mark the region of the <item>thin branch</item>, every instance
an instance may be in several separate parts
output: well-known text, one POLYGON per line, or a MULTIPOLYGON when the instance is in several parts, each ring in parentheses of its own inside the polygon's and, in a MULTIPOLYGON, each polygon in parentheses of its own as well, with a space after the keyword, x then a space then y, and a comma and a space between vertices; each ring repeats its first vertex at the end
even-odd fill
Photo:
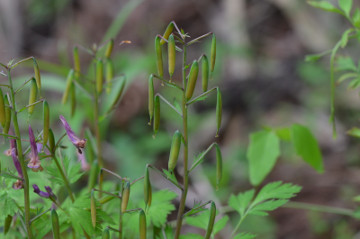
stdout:
POLYGON ((167 177, 167 175, 155 167, 149 164, 148 163, 148 167, 149 167, 154 170, 154 171, 158 173, 171 183, 182 191, 183 191, 183 189, 178 183, 167 177))
POLYGON ((217 90, 218 87, 215 87, 205 92, 194 98, 186 103, 186 105, 189 105, 197 101, 198 99, 207 95, 213 91, 217 90))
POLYGON ((212 148, 213 146, 214 148, 214 145, 218 144, 214 142, 215 143, 213 143, 202 153, 201 157, 199 157, 197 161, 193 163, 192 167, 189 169, 189 173, 198 166, 205 156, 212 148))
POLYGON ((188 46, 190 46, 190 45, 195 43, 212 34, 212 32, 208 32, 208 33, 202 35, 192 40, 185 44, 188 46))
POLYGON ((182 117, 182 113, 176 109, 176 107, 171 104, 171 103, 166 100, 166 98, 164 98, 161 94, 157 93, 156 95, 160 97, 160 99, 164 101, 166 104, 170 106, 170 108, 171 108, 182 117))

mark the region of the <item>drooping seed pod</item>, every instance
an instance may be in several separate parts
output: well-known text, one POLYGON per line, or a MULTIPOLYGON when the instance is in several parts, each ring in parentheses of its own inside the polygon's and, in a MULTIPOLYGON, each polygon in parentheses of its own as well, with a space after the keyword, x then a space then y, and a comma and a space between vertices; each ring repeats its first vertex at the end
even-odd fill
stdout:
POLYGON ((153 129, 155 135, 158 132, 160 124, 160 98, 157 94, 155 97, 154 104, 154 116, 153 129))
POLYGON ((43 105, 43 142, 44 148, 47 143, 49 137, 49 133, 50 115, 50 111, 49 106, 46 100, 44 100, 43 105))
POLYGON ((75 70, 71 69, 68 74, 67 77, 65 90, 62 98, 62 104, 65 104, 67 101, 71 86, 72 83, 74 79, 74 71, 75 70))
POLYGON ((0 122, 3 128, 5 125, 6 117, 5 113, 5 109, 4 96, 2 91, 0 87, 0 122))
POLYGON ((168 69, 170 77, 171 78, 173 76, 175 69, 176 56, 175 41, 174 36, 171 34, 168 40, 168 69))
POLYGON ((88 188, 90 192, 94 187, 97 181, 97 177, 99 172, 99 168, 97 160, 94 160, 91 166, 90 175, 89 173, 88 188))
POLYGON ((58 215, 55 209, 51 209, 51 216, 52 226, 53 238, 56 239, 60 239, 60 231, 59 220, 58 215))
POLYGON ((129 199, 130 193, 130 183, 128 180, 125 185, 125 187, 123 191, 121 205, 121 210, 123 214, 126 211, 129 199))
POLYGON ((141 209, 139 213, 139 229, 140 237, 138 238, 142 239, 146 239, 146 217, 145 212, 141 209))
POLYGON ((40 91, 41 87, 41 79, 39 67, 36 60, 35 59, 34 57, 33 60, 34 73, 37 86, 37 87, 40 91))
POLYGON ((108 227, 106 227, 103 231, 102 235, 102 239, 110 239, 110 231, 108 227))
POLYGON ((198 75, 199 65, 198 67, 198 62, 195 60, 194 60, 191 67, 189 75, 188 83, 187 83, 185 95, 186 99, 187 100, 191 99, 192 96, 194 91, 198 75))
POLYGON ((91 214, 91 218, 92 224, 95 229, 96 225, 96 201, 94 193, 94 190, 92 190, 91 193, 91 209, 90 207, 91 214))
MULTIPOLYGON (((170 22, 167 27, 163 35, 163 38, 167 40, 168 40, 168 39, 174 28, 174 23, 172 22, 170 22)), ((163 45, 166 41, 162 39, 161 38, 160 44, 163 45)))
POLYGON ((181 143, 181 137, 182 137, 181 133, 177 130, 176 130, 173 136, 172 142, 169 159, 168 164, 168 169, 169 171, 173 171, 176 166, 179 154, 181 143))
POLYGON ((11 110, 8 99, 5 95, 5 114, 6 118, 5 123, 3 130, 3 133, 8 134, 10 128, 11 120, 11 110))
POLYGON ((205 239, 209 239, 212 233, 215 220, 216 214, 216 206, 214 202, 212 200, 210 208, 210 214, 208 226, 206 232, 205 239))
POLYGON ((216 38, 215 34, 213 34, 211 46, 211 57, 210 55, 211 60, 210 67, 210 71, 212 72, 214 71, 216 56, 216 38))
POLYGON ((113 48, 114 44, 114 40, 112 38, 107 44, 106 46, 105 55, 106 58, 109 59, 111 55, 113 48))
POLYGON ((208 59, 206 55, 203 55, 202 60, 202 86, 203 92, 206 92, 208 88, 209 72, 209 64, 208 59))
POLYGON ((154 88, 153 79, 153 75, 151 74, 148 81, 148 104, 149 120, 149 124, 150 126, 153 117, 154 111, 154 88))
POLYGON ((152 187, 150 181, 149 173, 149 169, 150 168, 146 167, 144 179, 144 197, 145 205, 148 207, 150 207, 152 199, 152 187))
POLYGON ((160 37, 158 36, 157 35, 155 39, 155 43, 156 57, 157 55, 156 62, 157 66, 158 74, 162 79, 163 77, 163 63, 162 48, 160 42, 160 37))
POLYGON ((54 134, 51 128, 49 128, 49 148, 51 153, 54 154, 55 152, 55 139, 54 134))
POLYGON ((99 95, 102 91, 103 87, 103 64, 102 60, 98 60, 96 63, 96 90, 99 95))
POLYGON ((116 82, 116 83, 113 88, 117 92, 115 97, 112 103, 110 108, 109 109, 111 110, 115 108, 119 101, 123 93, 126 81, 127 80, 123 79, 119 82, 116 82))
POLYGON ((73 49, 73 60, 74 66, 75 76, 78 78, 80 75, 80 70, 81 72, 80 65, 80 60, 79 56, 78 47, 75 46, 73 49))
POLYGON ((221 124, 222 114, 222 100, 221 93, 218 87, 217 89, 217 95, 216 112, 216 118, 217 128, 216 137, 218 137, 219 132, 221 124))
POLYGON ((38 88, 37 87, 36 80, 33 78, 32 77, 30 88, 29 100, 28 104, 30 105, 28 108, 28 112, 30 116, 33 113, 35 105, 31 105, 34 104, 36 101, 38 88))
POLYGON ((222 156, 220 148, 218 144, 215 145, 216 153, 216 188, 218 189, 220 183, 222 178, 222 156))
POLYGON ((71 116, 73 116, 75 114, 76 110, 76 88, 74 82, 72 82, 70 87, 70 91, 71 105, 71 116))
POLYGON ((106 62, 106 90, 107 94, 109 94, 111 90, 112 86, 112 80, 114 76, 114 67, 113 63, 111 59, 107 59, 106 62))
POLYGON ((13 217, 11 215, 7 215, 6 220, 5 218, 4 229, 4 234, 5 236, 8 232, 11 226, 12 221, 13 217))

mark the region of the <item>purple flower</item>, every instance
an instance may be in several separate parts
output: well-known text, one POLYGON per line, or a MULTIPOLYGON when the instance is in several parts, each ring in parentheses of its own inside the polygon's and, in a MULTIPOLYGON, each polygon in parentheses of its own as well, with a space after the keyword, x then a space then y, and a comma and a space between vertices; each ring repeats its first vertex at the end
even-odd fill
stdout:
POLYGON ((17 156, 16 141, 15 139, 10 139, 10 144, 11 146, 9 150, 12 152, 10 153, 12 157, 14 165, 18 173, 18 175, 21 179, 21 180, 19 179, 14 183, 12 187, 17 190, 22 188, 24 187, 22 177, 23 179, 23 174, 20 163, 17 156))
POLYGON ((31 152, 30 153, 30 160, 27 166, 32 169, 32 171, 36 172, 40 170, 41 171, 44 169, 41 167, 41 163, 38 156, 38 150, 33 131, 30 125, 29 126, 29 136, 31 152))
POLYGON ((85 154, 83 153, 79 153, 79 151, 77 154, 79 162, 80 160, 82 170, 85 171, 86 171, 90 170, 90 166, 87 161, 85 157, 85 154))
POLYGON ((82 139, 78 138, 72 130, 70 126, 66 120, 62 115, 60 115, 60 119, 65 129, 68 136, 68 137, 73 144, 78 150, 78 153, 81 154, 82 154, 82 150, 85 146, 86 142, 86 139, 82 139))
POLYGON ((33 184, 33 188, 35 193, 39 195, 41 197, 45 198, 49 198, 54 201, 55 199, 56 201, 56 197, 55 195, 52 191, 51 187, 49 186, 45 186, 45 188, 46 192, 40 190, 38 186, 39 185, 33 184))

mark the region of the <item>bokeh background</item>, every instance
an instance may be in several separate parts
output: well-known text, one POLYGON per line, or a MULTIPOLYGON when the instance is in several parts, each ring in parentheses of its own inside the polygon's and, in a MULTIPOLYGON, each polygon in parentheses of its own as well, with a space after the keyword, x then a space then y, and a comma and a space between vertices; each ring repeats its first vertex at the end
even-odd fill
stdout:
MULTIPOLYGON (((204 165, 192 175, 189 202, 211 198, 225 205, 230 194, 250 189, 247 172, 246 150, 250 133, 260 129, 264 126, 283 127, 298 123, 308 126, 317 138, 322 150, 325 166, 325 173, 320 175, 294 155, 294 150, 287 144, 282 145, 284 153, 267 181, 282 180, 300 185, 304 188, 294 201, 355 209, 358 205, 351 199, 360 192, 359 154, 360 150, 358 141, 346 135, 347 130, 359 124, 359 92, 351 91, 340 84, 337 88, 336 98, 338 138, 333 140, 329 121, 330 89, 328 58, 315 63, 304 62, 305 55, 331 49, 348 25, 345 20, 337 15, 314 9, 302 0, 182 0, 127 0, 50 0, 0 0, 0 62, 6 63, 12 59, 34 56, 41 61, 45 94, 53 106, 52 113, 53 125, 59 125, 57 115, 66 113, 71 107, 60 105, 61 93, 64 87, 67 70, 72 67, 72 50, 75 45, 87 47, 103 43, 104 35, 112 24, 120 30, 115 38, 114 59, 117 73, 124 73, 127 77, 127 88, 121 103, 110 121, 106 123, 107 130, 104 148, 106 164, 124 176, 135 178, 141 176, 147 162, 166 168, 172 132, 179 127, 179 121, 170 109, 162 108, 161 132, 153 140, 151 129, 147 124, 147 79, 149 74, 156 71, 154 45, 155 35, 163 33, 168 23, 173 20, 193 38, 211 31, 217 35, 218 51, 214 78, 210 85, 219 84, 223 93, 223 122, 220 137, 215 139, 215 95, 192 109, 190 121, 191 139, 191 155, 195 155, 215 140, 221 145, 223 151, 225 176, 220 191, 214 191, 214 156, 209 156, 204 165), (118 45, 122 40, 130 40, 132 44, 118 45)), ((303 239, 335 238, 339 239, 359 238, 360 222, 345 216, 286 208, 281 208, 266 218, 250 217, 241 229, 259 234, 258 238, 303 239)), ((82 104, 81 98, 73 120, 74 129, 80 130, 89 123, 86 119, 92 110, 92 105, 82 104)), ((204 52, 210 53, 210 38, 189 48, 188 61, 190 62, 204 52)), ((83 67, 91 61, 90 56, 84 51, 79 51, 83 67)), ((170 187, 160 177, 155 184, 155 188, 170 187)), ((359 51, 352 45, 343 54, 356 55, 359 51)), ((27 75, 27 67, 15 72, 20 76, 27 75)), ((226 228, 221 238, 226 238, 231 228, 226 228)), ((156 85, 157 91, 162 91, 162 86, 156 85)), ((171 99, 171 92, 163 93, 171 99)))

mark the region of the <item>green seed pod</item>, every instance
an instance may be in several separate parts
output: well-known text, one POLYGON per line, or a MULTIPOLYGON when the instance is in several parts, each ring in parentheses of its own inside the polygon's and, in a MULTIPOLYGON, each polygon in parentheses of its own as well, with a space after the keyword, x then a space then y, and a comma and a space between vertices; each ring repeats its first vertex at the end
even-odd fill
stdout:
POLYGON ((5 109, 4 96, 2 91, 0 87, 0 122, 3 127, 5 126, 6 117, 5 113, 5 109))
POLYGON ((130 182, 127 181, 125 185, 125 187, 123 191, 122 197, 121 208, 123 214, 126 211, 129 199, 130 193, 130 182))
POLYGON ((174 73, 175 69, 176 56, 175 41, 174 36, 171 34, 168 41, 168 69, 170 77, 171 78, 174 73))
POLYGON ((221 181, 222 177, 222 156, 220 148, 218 144, 215 145, 216 151, 216 187, 218 190, 218 187, 221 181))
POLYGON ((221 124, 222 114, 222 100, 221 93, 218 87, 217 89, 217 96, 216 113, 216 118, 217 128, 216 137, 218 137, 219 132, 221 124))
POLYGON ((54 154, 55 152, 55 138, 53 132, 51 128, 49 128, 49 148, 51 153, 54 154))
POLYGON ((88 188, 90 192, 94 187, 97 181, 97 177, 99 172, 99 168, 97 160, 94 160, 91 167, 89 177, 88 184, 88 188))
POLYGON ((37 96, 37 92, 38 88, 37 87, 36 81, 33 77, 31 81, 31 82, 29 98, 29 102, 28 104, 32 106, 29 106, 28 108, 28 112, 30 116, 33 113, 35 105, 32 105, 30 104, 34 104, 36 101, 37 96))
POLYGON ((140 237, 138 238, 142 239, 146 239, 146 216, 143 210, 141 209, 139 213, 139 227, 140 237))
POLYGON ((78 51, 78 47, 75 46, 73 49, 73 55, 74 69, 76 77, 79 77, 80 75, 80 60, 78 51))
POLYGON ((153 117, 154 111, 154 88, 153 79, 153 75, 151 74, 148 81, 148 102, 149 120, 149 124, 150 126, 153 117))
POLYGON ((34 70, 35 78, 37 86, 37 87, 40 91, 41 87, 41 79, 39 67, 36 60, 34 59, 36 58, 33 58, 33 62, 34 70))
POLYGON ((206 55, 204 55, 202 59, 202 86, 203 92, 206 92, 208 88, 209 72, 209 64, 208 59, 206 55))
POLYGON ((5 218, 4 229, 4 235, 6 235, 9 230, 10 229, 13 217, 11 215, 7 215, 6 220, 5 218))
POLYGON ((111 90, 112 84, 112 80, 114 76, 114 67, 113 63, 111 59, 107 59, 106 64, 106 87, 107 85, 106 90, 107 94, 109 94, 111 90))
POLYGON ((172 142, 169 159, 168 164, 168 169, 169 171, 173 171, 176 166, 180 149, 181 143, 181 139, 182 135, 181 134, 178 130, 174 133, 173 137, 172 142))
POLYGON ((114 100, 109 109, 111 110, 115 108, 119 101, 121 97, 124 90, 125 83, 126 83, 125 79, 123 80, 120 81, 122 82, 115 84, 114 88, 116 88, 117 94, 114 100))
POLYGON ((56 239, 60 239, 60 231, 59 220, 58 215, 55 209, 51 209, 51 214, 52 226, 53 238, 56 239))
POLYGON ((100 204, 104 204, 114 199, 116 197, 112 196, 107 196, 105 197, 100 199, 99 202, 100 204))
POLYGON ((145 205, 148 207, 150 207, 152 199, 152 189, 150 181, 149 173, 149 169, 147 166, 146 169, 144 179, 144 197, 145 205))
POLYGON ((96 201, 94 193, 94 190, 92 190, 91 193, 91 209, 90 207, 91 211, 90 209, 91 213, 91 218, 92 224, 95 229, 96 225, 96 201))
POLYGON ((46 100, 44 100, 43 105, 43 145, 45 146, 47 143, 49 135, 49 131, 50 117, 50 111, 49 106, 46 100))
POLYGON ((160 38, 158 35, 155 39, 155 45, 156 55, 157 57, 156 62, 157 66, 158 74, 162 79, 163 77, 163 63, 162 50, 160 42, 160 38))
POLYGON ((214 202, 212 200, 210 208, 210 214, 208 226, 206 232, 205 239, 209 239, 212 233, 215 220, 216 214, 216 206, 214 202))
POLYGON ((71 115, 72 117, 75 113, 76 109, 76 88, 74 82, 72 82, 70 88, 71 105, 71 115))
POLYGON ((75 70, 71 69, 68 74, 67 77, 65 90, 62 98, 62 104, 65 104, 67 101, 71 86, 72 83, 74 79, 74 71, 75 70))
POLYGON ((154 116, 153 129, 155 135, 158 132, 160 123, 160 98, 157 94, 155 97, 154 104, 154 116))
POLYGON ((10 128, 11 120, 11 110, 8 99, 9 98, 5 97, 5 117, 6 115, 5 125, 3 129, 3 133, 8 134, 10 128))
POLYGON ((214 70, 215 65, 216 53, 216 38, 215 34, 213 34, 211 46, 211 60, 210 71, 213 72, 214 70))
MULTIPOLYGON (((174 28, 174 23, 172 22, 170 22, 167 27, 163 35, 163 38, 167 40, 168 40, 168 39, 174 28)), ((160 44, 163 45, 166 41, 162 39, 161 38, 160 44)))
POLYGON ((106 227, 103 231, 102 235, 102 239, 110 239, 110 231, 108 227, 106 227))
POLYGON ((108 60, 110 58, 113 48, 114 44, 114 40, 112 38, 107 44, 105 52, 105 56, 108 60))
POLYGON ((194 60, 191 67, 189 75, 188 83, 186 87, 186 91, 185 94, 186 100, 192 99, 191 98, 192 96, 194 91, 198 75, 199 65, 198 67, 198 62, 195 60, 194 60))
POLYGON ((103 87, 103 64, 102 60, 98 60, 96 63, 96 90, 99 95, 102 91, 103 87))

